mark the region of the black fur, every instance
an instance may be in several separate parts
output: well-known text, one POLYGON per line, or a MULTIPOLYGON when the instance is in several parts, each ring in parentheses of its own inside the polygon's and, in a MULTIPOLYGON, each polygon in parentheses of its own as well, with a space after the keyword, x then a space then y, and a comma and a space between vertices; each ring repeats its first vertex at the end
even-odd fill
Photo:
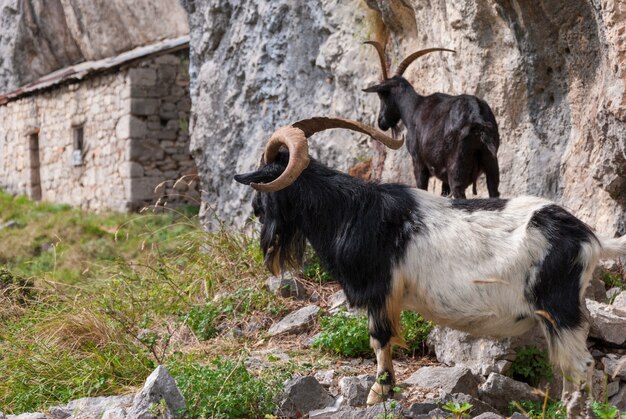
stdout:
MULTIPOLYGON (((597 240, 594 234, 588 226, 565 210, 557 205, 550 205, 535 212, 530 221, 530 226, 537 228, 544 234, 549 243, 549 251, 541 265, 537 279, 527 296, 530 302, 534 304, 537 310, 543 310, 549 313, 557 325, 557 329, 572 329, 580 326, 584 321, 580 305, 570 303, 580 300, 580 278, 584 268, 578 260, 582 244, 597 240)), ((557 333, 551 322, 546 320, 546 324, 553 335, 557 333)))
POLYGON ((418 188, 427 189, 429 176, 435 176, 443 181, 442 194, 447 195, 452 191, 454 198, 465 198, 465 189, 470 185, 475 184, 479 174, 485 172, 490 197, 498 197, 499 175, 497 152, 500 142, 497 124, 493 113, 486 102, 474 96, 466 95, 452 96, 440 93, 424 97, 417 94, 408 81, 399 75, 363 91, 378 93, 381 104, 378 121, 381 130, 394 129, 401 119, 407 128, 406 144, 413 161, 414 173, 418 188))
MULTIPOLYGON (((259 207, 255 210, 262 215, 264 221, 261 233, 261 244, 266 255, 272 244, 278 240, 282 260, 293 261, 299 256, 306 238, 311 244, 327 271, 340 282, 349 302, 356 307, 367 308, 378 319, 390 288, 392 267, 404 257, 408 241, 417 232, 425 233, 418 205, 407 186, 395 184, 380 184, 362 181, 326 167, 311 159, 310 164, 291 186, 273 193, 262 193, 255 201, 259 207)), ((287 152, 281 152, 276 161, 250 174, 236 176, 236 180, 245 184, 262 181, 266 182, 275 178, 285 169, 288 157, 287 152)), ((373 332, 381 333, 380 340, 384 341, 389 328, 383 321, 373 332)))
POLYGON ((503 210, 506 206, 508 200, 504 199, 454 199, 451 203, 452 208, 459 209, 467 212, 484 211, 499 211, 503 210))

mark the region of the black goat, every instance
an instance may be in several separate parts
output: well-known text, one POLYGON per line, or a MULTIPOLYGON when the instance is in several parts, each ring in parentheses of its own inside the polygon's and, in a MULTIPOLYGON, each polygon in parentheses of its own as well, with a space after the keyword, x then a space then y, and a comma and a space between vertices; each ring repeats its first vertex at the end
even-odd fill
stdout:
MULTIPOLYGON (((593 360, 586 347, 588 322, 583 312, 584 293, 599 259, 626 255, 626 236, 616 239, 599 238, 582 222, 552 202, 537 197, 522 197, 509 200, 450 200, 404 185, 368 183, 328 168, 308 157, 306 138, 318 131, 334 127, 355 128, 346 121, 313 118, 277 130, 270 139, 260 168, 254 172, 234 176, 237 181, 261 191, 255 199, 255 210, 262 219, 261 241, 267 268, 278 275, 285 264, 299 261, 306 239, 310 242, 326 269, 339 280, 350 303, 367 310, 371 343, 376 355, 379 380, 371 389, 367 404, 379 402, 393 388, 392 344, 401 344, 400 315, 402 310, 412 310, 437 323, 479 335, 502 337, 520 335, 539 324, 548 339, 552 362, 561 368, 565 377, 563 398, 569 401, 568 413, 576 417, 582 392, 590 385, 593 360), (283 143, 290 151, 279 151, 283 143)), ((359 125, 359 129, 395 147, 402 144, 359 125)))
POLYGON ((499 197, 499 171, 497 153, 500 141, 497 124, 494 115, 485 101, 470 95, 451 96, 443 93, 437 93, 427 96, 420 96, 402 75, 410 63, 421 56, 434 51, 455 51, 438 48, 426 49, 412 54, 402 61, 393 77, 388 79, 383 47, 379 43, 368 41, 376 48, 381 62, 383 82, 363 90, 378 93, 381 103, 377 125, 383 130, 396 129, 398 122, 402 120, 407 129, 406 146, 412 158, 417 188, 427 189, 430 176, 435 176, 443 182, 442 195, 449 195, 451 190, 454 198, 466 198, 465 189, 473 183, 473 193, 476 194, 476 180, 481 173, 485 172, 489 197, 499 197))

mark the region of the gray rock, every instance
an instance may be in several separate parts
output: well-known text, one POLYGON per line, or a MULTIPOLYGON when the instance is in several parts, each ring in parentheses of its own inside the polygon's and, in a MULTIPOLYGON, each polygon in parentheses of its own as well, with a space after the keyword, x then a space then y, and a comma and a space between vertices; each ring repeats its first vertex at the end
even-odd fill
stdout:
POLYGON ((486 412, 474 417, 474 419, 504 419, 505 417, 499 414, 492 412, 486 412))
POLYGON ((514 400, 541 400, 532 387, 525 383, 519 382, 508 377, 495 373, 491 373, 486 382, 481 385, 478 390, 479 398, 486 403, 492 406, 499 411, 505 412, 508 408, 509 403, 514 396, 514 400))
POLYGON ((620 291, 617 295, 613 301, 612 306, 616 309, 620 310, 625 313, 626 313, 626 291, 620 290, 620 291))
POLYGON ((599 302, 607 303, 607 293, 604 282, 600 276, 602 271, 601 268, 596 268, 593 275, 589 285, 585 292, 585 297, 599 302))
POLYGON ((365 411, 359 412, 360 413, 357 417, 365 419, 375 419, 379 418, 383 415, 397 415, 392 417, 402 417, 402 413, 403 409, 401 404, 398 401, 391 400, 384 403, 380 403, 373 406, 368 407, 365 411))
POLYGON ((319 383, 314 377, 310 376, 296 377, 285 384, 283 392, 280 398, 278 415, 281 417, 301 417, 311 411, 325 408, 334 405, 335 400, 319 383))
POLYGON ((165 366, 161 365, 154 370, 146 380, 145 384, 141 391, 135 395, 128 416, 137 419, 150 419, 154 417, 150 412, 151 406, 159 405, 163 400, 165 403, 165 411, 161 413, 163 418, 176 418, 185 410, 186 404, 182 394, 176 385, 176 383, 167 370, 165 366))
POLYGON ((341 407, 331 406, 326 408, 311 411, 307 414, 309 419, 352 419, 355 414, 355 410, 351 408, 343 406, 341 407))
POLYGON ((335 370, 331 369, 330 370, 326 370, 316 371, 314 375, 314 376, 318 381, 321 385, 328 386, 332 385, 334 378, 335 374, 335 370))
POLYGON ((16 415, 6 415, 7 419, 50 419, 50 418, 42 413, 22 413, 24 414, 16 415))
POLYGON ((334 314, 342 310, 342 309, 347 311, 349 309, 347 299, 343 290, 339 290, 333 294, 329 297, 329 302, 330 306, 329 313, 334 314))
POLYGON ((452 418, 453 414, 450 412, 445 411, 439 408, 437 408, 429 412, 427 417, 430 419, 437 418, 435 419, 444 418, 452 418))
POLYGON ((509 419, 528 419, 528 417, 518 412, 516 412, 512 414, 509 419))
POLYGON ((0 230, 19 227, 19 223, 15 220, 9 220, 3 223, 0 223, 0 230))
POLYGON ((615 354, 607 354, 606 357, 602 358, 602 365, 603 363, 605 373, 611 378, 616 377, 626 381, 626 356, 619 357, 615 354))
POLYGON ((422 387, 434 389, 440 389, 447 393, 463 393, 471 395, 477 395, 477 387, 479 382, 469 369, 464 367, 422 367, 410 376, 404 383, 411 385, 418 385, 422 387))
POLYGON ((587 299, 586 302, 590 317, 590 330, 589 335, 596 338, 599 338, 607 342, 620 345, 626 342, 626 327, 623 326, 626 324, 626 312, 612 306, 587 299))
POLYGON ((284 318, 270 327, 268 331, 269 336, 276 336, 282 334, 297 334, 306 331, 310 325, 311 325, 320 309, 317 305, 309 305, 289 314, 284 318))
POLYGON ((622 411, 626 411, 626 384, 622 383, 622 384, 617 394, 616 394, 609 399, 610 403, 615 406, 622 411))
POLYGON ((412 418, 421 415, 427 415, 431 411, 439 407, 440 403, 436 401, 428 400, 418 403, 413 403, 409 408, 405 409, 404 415, 412 418))
POLYGON ((376 381, 376 377, 373 375, 360 375, 356 377, 343 377, 339 382, 339 387, 341 395, 344 397, 345 403, 349 406, 362 406, 366 404, 368 394, 371 387, 376 381))
POLYGON ((173 0, 140 0, 132 5, 122 0, 98 0, 86 2, 66 2, 62 0, 48 0, 44 2, 30 2, 27 7, 15 0, 2 0, 0 26, 3 37, 0 49, 0 91, 5 92, 25 84, 53 71, 82 61, 106 58, 128 50, 166 38, 173 38, 189 33, 184 9, 173 0))
POLYGON ((511 339, 495 340, 487 338, 478 338, 467 333, 443 327, 437 326, 430 333, 427 340, 428 345, 435 354, 439 362, 451 366, 463 366, 469 368, 474 374, 487 376, 492 372, 504 373, 510 366, 511 362, 515 357, 515 351, 511 339))
POLYGON ((289 272, 286 272, 279 277, 275 276, 268 277, 268 288, 271 293, 287 298, 292 297, 301 299, 306 298, 306 290, 300 281, 289 272))
POLYGON ((606 291, 606 301, 602 301, 602 302, 606 302, 613 301, 622 291, 622 289, 618 287, 614 287, 606 291))
POLYGON ((97 397, 91 397, 74 400, 65 405, 56 406, 48 409, 47 415, 52 419, 80 418, 85 417, 103 418, 106 414, 109 419, 126 417, 126 410, 132 405, 133 395, 127 395, 123 396, 97 397), (113 417, 114 411, 118 413, 113 417))

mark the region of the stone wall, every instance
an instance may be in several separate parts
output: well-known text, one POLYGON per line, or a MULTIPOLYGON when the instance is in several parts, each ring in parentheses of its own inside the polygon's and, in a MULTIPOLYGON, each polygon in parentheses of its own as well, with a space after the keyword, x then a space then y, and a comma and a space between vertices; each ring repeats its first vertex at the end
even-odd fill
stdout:
POLYGON ((189 93, 188 50, 177 55, 167 54, 146 60, 139 65, 128 69, 127 80, 129 87, 130 113, 119 120, 116 132, 118 140, 128 144, 126 184, 130 194, 129 208, 135 210, 154 202, 160 205, 184 202, 199 205, 198 183, 196 166, 189 150, 189 116, 191 105, 189 93))
MULTIPOLYGON (((609 0, 579 0, 567 4, 554 0, 535 4, 505 0, 490 1, 464 0, 455 2, 415 0, 320 0, 243 2, 231 0, 185 0, 184 4, 190 16, 192 76, 193 80, 192 147, 201 174, 207 222, 213 217, 241 225, 250 213, 251 189, 232 182, 233 173, 251 170, 259 160, 262 144, 274 129, 297 119, 319 114, 344 116, 374 124, 378 108, 378 98, 364 94, 360 89, 376 81, 379 69, 375 51, 361 42, 373 38, 386 42, 389 62, 396 66, 403 56, 417 49, 436 46, 455 49, 457 54, 432 54, 415 62, 405 74, 419 93, 475 94, 487 100, 499 121, 502 144, 499 152, 503 197, 532 194, 554 199, 604 234, 626 233, 626 108, 625 79, 626 45, 623 41, 626 18, 626 3, 609 0)), ((345 170, 357 161, 373 158, 382 180, 414 183, 409 154, 404 150, 383 152, 361 136, 335 131, 314 137, 312 154, 337 169, 345 170)))
POLYGON ((38 131, 41 190, 41 199, 51 202, 61 202, 93 210, 111 209, 120 211, 135 210, 160 198, 160 203, 197 202, 195 165, 189 154, 188 115, 190 106, 186 52, 177 55, 167 54, 134 63, 110 73, 95 76, 78 83, 67 84, 10 102, 0 108, 0 187, 10 193, 36 195, 31 185, 34 173, 29 144, 32 134, 38 131), (73 159, 76 126, 83 128, 82 164, 74 166, 73 159), (175 181, 183 175, 189 175, 186 182, 180 182, 173 188, 175 181), (155 195, 155 187, 164 182, 155 195))

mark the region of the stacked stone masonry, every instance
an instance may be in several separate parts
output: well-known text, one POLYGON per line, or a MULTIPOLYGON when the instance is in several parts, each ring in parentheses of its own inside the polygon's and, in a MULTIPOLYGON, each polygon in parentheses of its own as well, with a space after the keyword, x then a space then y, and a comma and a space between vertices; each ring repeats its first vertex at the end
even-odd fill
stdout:
POLYGON ((91 210, 137 210, 149 204, 168 205, 198 202, 196 166, 189 152, 188 122, 191 103, 189 95, 188 50, 148 57, 126 64, 107 73, 102 73, 78 82, 62 85, 9 102, 0 108, 0 188, 10 193, 27 195, 35 199, 65 203, 91 210))

